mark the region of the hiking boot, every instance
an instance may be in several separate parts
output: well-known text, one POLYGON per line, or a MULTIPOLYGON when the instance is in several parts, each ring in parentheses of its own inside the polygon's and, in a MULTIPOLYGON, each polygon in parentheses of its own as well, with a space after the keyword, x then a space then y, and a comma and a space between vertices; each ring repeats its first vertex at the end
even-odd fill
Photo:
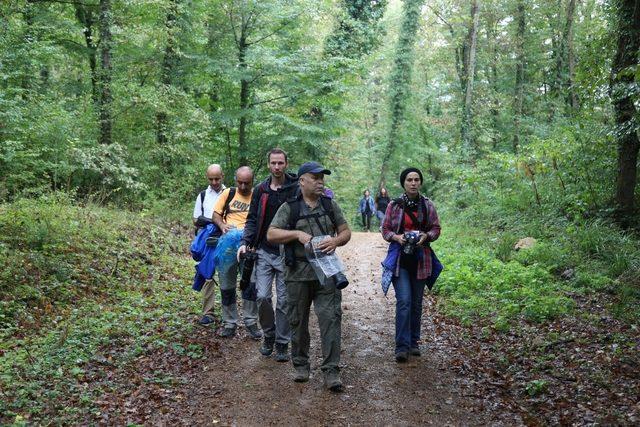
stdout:
POLYGON ((338 392, 342 391, 342 384, 338 370, 331 370, 324 373, 324 383, 326 388, 333 392, 338 392))
POLYGON ((397 354, 396 352, 395 358, 396 362, 401 363, 403 363, 407 362, 408 358, 408 356, 407 352, 398 352, 397 354))
POLYGON ((284 343, 277 343, 275 344, 276 352, 274 359, 278 362, 285 362, 289 361, 288 346, 288 344, 284 343))
POLYGON ((235 336, 236 332, 236 328, 235 326, 233 327, 225 327, 220 331, 218 335, 223 338, 231 338, 235 336))
POLYGON ((301 382, 299 383, 307 382, 309 379, 310 374, 310 370, 309 366, 296 366, 294 375, 293 380, 296 382, 301 382))
POLYGON ((263 341, 262 345, 259 349, 259 352, 264 356, 269 356, 272 354, 274 347, 275 339, 273 338, 269 338, 265 337, 263 341))
POLYGON ((200 319, 198 323, 203 326, 209 326, 214 323, 215 323, 215 319, 211 316, 207 315, 203 315, 201 319, 200 319))
POLYGON ((257 324, 253 324, 251 325, 247 325, 246 327, 247 331, 251 337, 252 338, 256 340, 259 340, 263 335, 259 328, 258 328, 257 324))
POLYGON ((417 347, 414 347, 410 348, 409 354, 412 356, 421 356, 421 352, 419 348, 417 347))

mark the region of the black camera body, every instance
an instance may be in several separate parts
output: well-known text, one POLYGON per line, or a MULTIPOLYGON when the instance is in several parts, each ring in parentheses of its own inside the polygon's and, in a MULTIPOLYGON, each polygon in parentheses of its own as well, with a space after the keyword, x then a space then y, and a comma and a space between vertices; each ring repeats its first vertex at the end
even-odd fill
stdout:
POLYGON ((255 265, 255 261, 257 260, 258 256, 255 251, 247 251, 240 255, 240 258, 242 262, 242 267, 241 278, 239 284, 240 289, 244 290, 249 287, 251 280, 253 270, 255 265))
POLYGON ((420 239, 419 233, 415 231, 409 231, 404 233, 405 242, 402 248, 403 254, 410 255, 414 253, 418 243, 420 239))

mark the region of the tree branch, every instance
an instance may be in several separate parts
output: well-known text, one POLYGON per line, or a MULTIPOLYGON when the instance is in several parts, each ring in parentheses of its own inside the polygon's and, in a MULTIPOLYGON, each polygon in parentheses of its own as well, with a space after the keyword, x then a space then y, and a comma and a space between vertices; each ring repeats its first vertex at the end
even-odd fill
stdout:
POLYGON ((300 94, 304 92, 303 90, 300 90, 296 92, 295 93, 286 95, 280 96, 266 100, 255 102, 250 104, 248 107, 252 107, 258 105, 267 103, 282 99, 290 98, 296 95, 300 94))
POLYGON ((454 28, 438 11, 428 4, 427 6, 436 16, 439 19, 448 27, 450 32, 452 36, 455 36, 455 33, 454 28))
POLYGON ((284 23, 272 32, 252 42, 247 42, 247 47, 251 46, 260 42, 278 33, 285 28, 292 22, 293 22, 296 17, 297 19, 297 16, 293 18, 293 19, 285 21, 284 23))

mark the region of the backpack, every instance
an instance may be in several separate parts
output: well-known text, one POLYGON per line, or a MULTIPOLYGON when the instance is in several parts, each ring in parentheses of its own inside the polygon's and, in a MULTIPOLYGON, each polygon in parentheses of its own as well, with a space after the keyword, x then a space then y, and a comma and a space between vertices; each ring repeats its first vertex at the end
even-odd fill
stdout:
POLYGON ((228 215, 229 206, 231 202, 235 196, 237 190, 236 187, 230 187, 229 189, 229 193, 225 202, 222 212, 222 217, 226 222, 227 213, 228 215))
POLYGON ((319 227, 325 234, 329 234, 324 229, 320 223, 318 218, 328 214, 335 230, 337 229, 335 214, 330 198, 326 196, 320 196, 320 201, 323 211, 322 213, 318 213, 303 215, 300 214, 302 201, 302 197, 297 197, 287 200, 290 210, 288 229, 293 230, 295 227, 299 219, 314 218, 319 227))
MULTIPOLYGON (((319 217, 328 215, 335 230, 337 231, 337 227, 335 215, 331 200, 332 199, 324 195, 320 197, 320 202, 323 212, 318 212, 311 214, 301 215, 302 195, 298 195, 286 201, 289 206, 290 210, 288 225, 288 230, 294 230, 299 219, 314 218, 318 226, 323 233, 328 234, 319 221, 319 217)), ((292 267, 294 266, 297 260, 306 261, 306 258, 300 258, 295 256, 294 248, 295 242, 284 244, 285 252, 285 265, 292 267)))
MULTIPOLYGON (((231 201, 234 197, 235 196, 236 188, 234 187, 230 187, 229 197, 227 199, 224 206, 223 211, 224 216, 226 219, 226 213, 228 210, 229 205, 231 201)), ((199 195, 201 203, 201 215, 204 215, 204 202, 206 194, 207 189, 200 191, 199 195)))
MULTIPOLYGON (((254 192, 257 192, 259 201, 257 209, 257 218, 255 234, 251 243, 251 247, 257 247, 264 230, 264 224, 266 216, 266 211, 270 195, 269 180, 265 180, 255 187, 254 192)), ((291 182, 282 186, 280 191, 289 193, 294 195, 290 198, 296 197, 300 192, 296 175, 288 174, 291 182)), ((289 197, 285 202, 289 200, 289 197)))

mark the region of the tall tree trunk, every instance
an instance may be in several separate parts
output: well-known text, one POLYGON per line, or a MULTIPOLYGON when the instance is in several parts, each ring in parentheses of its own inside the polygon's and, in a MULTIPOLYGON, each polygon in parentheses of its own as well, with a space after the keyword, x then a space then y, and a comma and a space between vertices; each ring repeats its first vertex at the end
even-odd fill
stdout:
POLYGON ((410 94, 410 87, 414 58, 415 41, 420 19, 421 7, 425 0, 405 0, 403 6, 403 17, 396 49, 393 70, 391 75, 390 94, 390 101, 391 121, 386 149, 384 153, 381 168, 380 185, 387 181, 386 176, 389 169, 389 164, 400 135, 401 125, 404 119, 407 99, 410 94))
MULTIPOLYGON (((178 6, 178 0, 170 0, 165 22, 166 36, 167 38, 162 66, 161 79, 161 90, 164 94, 166 100, 168 90, 172 83, 172 79, 178 59, 176 48, 177 43, 176 38, 178 6)), ((159 146, 166 145, 168 141, 168 115, 165 109, 161 108, 156 114, 156 141, 159 146)))
POLYGON ((573 34, 574 36, 574 19, 576 3, 576 0, 568 0, 564 38, 566 42, 567 62, 566 78, 567 98, 567 102, 572 114, 576 112, 579 107, 576 91, 574 86, 575 80, 575 56, 573 34))
POLYGON ((239 67, 241 71, 240 104, 241 115, 240 116, 238 132, 238 145, 239 161, 241 166, 249 164, 247 155, 248 151, 247 142, 247 136, 248 114, 250 94, 250 82, 247 74, 248 66, 246 61, 247 45, 246 37, 243 33, 239 39, 238 50, 239 67))
POLYGON ((94 10, 95 6, 80 4, 75 4, 76 18, 83 27, 83 35, 85 40, 85 44, 87 48, 87 54, 90 70, 90 77, 92 92, 92 99, 95 106, 99 105, 99 99, 97 63, 97 44, 93 34, 95 21, 94 20, 94 10))
POLYGON ((514 102, 513 108, 514 110, 514 133, 512 145, 514 154, 517 154, 521 143, 520 139, 522 112, 523 114, 524 82, 525 52, 524 45, 525 34, 526 28, 525 5, 523 0, 519 0, 517 4, 517 10, 515 19, 517 23, 516 44, 516 70, 514 102))
POLYGON ((613 104, 615 116, 618 151, 618 167, 615 198, 618 210, 623 215, 629 217, 634 213, 634 198, 637 181, 637 166, 640 143, 638 136, 637 112, 634 103, 633 86, 637 83, 634 76, 639 62, 638 57, 640 46, 640 0, 617 0, 615 3, 617 15, 617 49, 612 65, 610 83, 610 93, 613 104))
POLYGON ((498 70, 497 72, 498 56, 497 29, 496 30, 497 20, 493 12, 488 13, 487 26, 487 43, 491 50, 491 60, 487 74, 489 78, 489 83, 492 93, 490 110, 492 127, 493 131, 492 136, 492 146, 493 150, 496 150, 498 145, 499 107, 498 70))
POLYGON ((565 57, 566 41, 564 37, 564 33, 561 19, 562 17, 562 0, 558 0, 556 7, 557 14, 556 27, 553 31, 554 35, 553 35, 555 42, 553 43, 555 64, 555 77, 553 91, 556 98, 560 97, 565 78, 564 76, 565 72, 565 57))
MULTIPOLYGON (((215 135, 217 131, 222 130, 222 128, 215 120, 214 113, 218 111, 220 99, 219 90, 217 83, 217 76, 215 73, 212 77, 212 81, 209 86, 208 92, 209 100, 209 118, 211 125, 211 129, 210 142, 215 141, 215 135)), ((208 35, 207 48, 210 54, 217 51, 217 41, 215 37, 214 25, 210 22, 208 22, 207 27, 208 35)))
POLYGON ((473 86, 475 73, 477 37, 479 22, 479 5, 478 0, 472 0, 471 9, 471 21, 468 34, 468 51, 465 60, 466 68, 465 81, 465 89, 463 107, 463 116, 461 130, 461 137, 464 149, 465 149, 470 160, 476 159, 479 155, 479 148, 476 140, 473 134, 473 113, 472 109, 473 97, 473 86))
MULTIPOLYGON (((23 13, 25 24, 25 30, 23 36, 23 41, 27 48, 24 50, 31 52, 36 44, 36 35, 34 29, 34 9, 35 7, 32 1, 27 1, 24 6, 23 13)), ((34 78, 36 74, 33 58, 30 54, 23 58, 24 62, 24 68, 21 76, 20 77, 20 86, 23 90, 21 96, 25 100, 30 97, 30 93, 34 88, 34 78)))
POLYGON ((99 30, 100 34, 100 54, 101 64, 99 76, 99 116, 100 130, 98 143, 107 145, 112 143, 112 118, 111 114, 112 100, 111 88, 112 66, 111 62, 112 44, 113 43, 111 30, 112 20, 111 0, 100 0, 99 30))

